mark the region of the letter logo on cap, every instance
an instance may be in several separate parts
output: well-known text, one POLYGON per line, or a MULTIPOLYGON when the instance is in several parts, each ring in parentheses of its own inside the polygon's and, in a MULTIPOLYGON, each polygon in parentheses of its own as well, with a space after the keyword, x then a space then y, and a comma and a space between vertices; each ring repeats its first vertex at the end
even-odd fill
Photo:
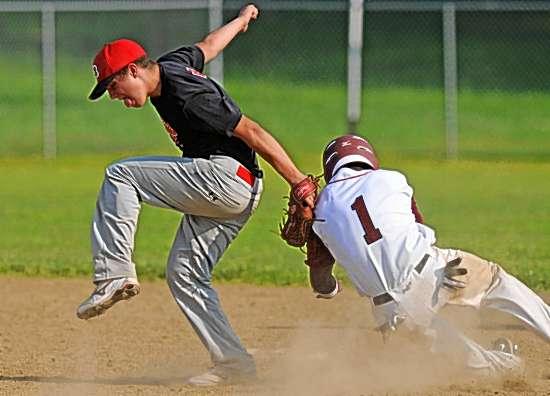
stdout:
POLYGON ((99 78, 99 71, 97 65, 93 64, 92 67, 93 73, 96 79, 99 78))

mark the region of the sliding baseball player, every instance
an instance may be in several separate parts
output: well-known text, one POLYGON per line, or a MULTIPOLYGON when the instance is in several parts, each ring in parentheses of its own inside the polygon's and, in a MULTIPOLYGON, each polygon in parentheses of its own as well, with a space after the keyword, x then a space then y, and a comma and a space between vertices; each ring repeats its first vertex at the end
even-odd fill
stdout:
POLYGON ((477 308, 486 307, 506 312, 518 318, 550 343, 550 308, 539 296, 497 264, 463 251, 436 247, 435 231, 425 225, 413 197, 413 190, 401 172, 379 169, 379 162, 371 145, 364 138, 354 135, 345 135, 332 140, 324 150, 323 159, 324 177, 327 184, 318 197, 314 211, 315 219, 307 239, 307 259, 312 287, 321 298, 332 298, 339 292, 339 284, 331 271, 336 260, 345 270, 359 293, 370 300, 378 328, 386 338, 398 326, 403 325, 416 329, 433 338, 433 350, 465 356, 465 365, 471 368, 495 373, 520 367, 522 362, 517 354, 517 346, 507 339, 500 339, 488 350, 465 336, 437 314, 447 303, 477 308))

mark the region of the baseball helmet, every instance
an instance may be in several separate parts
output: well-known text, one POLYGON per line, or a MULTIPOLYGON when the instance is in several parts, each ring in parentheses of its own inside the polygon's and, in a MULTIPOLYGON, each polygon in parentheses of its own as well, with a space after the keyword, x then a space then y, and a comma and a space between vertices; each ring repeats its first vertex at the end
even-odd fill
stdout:
POLYGON ((327 183, 340 168, 348 164, 356 162, 368 164, 373 169, 379 169, 379 161, 370 143, 365 139, 357 135, 344 135, 329 142, 324 151, 323 156, 323 160, 324 178, 327 183))

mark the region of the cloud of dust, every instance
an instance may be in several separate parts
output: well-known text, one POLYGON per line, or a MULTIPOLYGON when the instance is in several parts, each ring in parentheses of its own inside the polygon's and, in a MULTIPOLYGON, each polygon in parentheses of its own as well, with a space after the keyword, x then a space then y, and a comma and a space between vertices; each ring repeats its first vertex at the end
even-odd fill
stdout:
POLYGON ((410 331, 403 326, 393 333, 389 341, 384 343, 380 334, 373 330, 374 326, 367 309, 359 313, 350 311, 347 323, 334 323, 330 325, 312 322, 302 322, 297 328, 288 348, 273 359, 275 368, 270 372, 265 394, 336 395, 382 393, 423 392, 438 386, 446 386, 464 379, 464 370, 460 360, 430 353, 430 341, 423 335, 410 331))
MULTIPOLYGON (((93 382, 98 373, 98 358, 97 353, 100 342, 97 329, 99 324, 95 321, 78 322, 75 318, 75 323, 72 328, 75 334, 69 340, 67 353, 70 353, 74 360, 73 370, 67 374, 67 379, 73 380, 66 383, 57 384, 57 391, 65 394, 80 395, 95 395, 99 394, 99 385, 93 382), (82 382, 77 381, 82 380, 82 382)), ((45 387, 43 395, 50 394, 51 390, 45 387)))

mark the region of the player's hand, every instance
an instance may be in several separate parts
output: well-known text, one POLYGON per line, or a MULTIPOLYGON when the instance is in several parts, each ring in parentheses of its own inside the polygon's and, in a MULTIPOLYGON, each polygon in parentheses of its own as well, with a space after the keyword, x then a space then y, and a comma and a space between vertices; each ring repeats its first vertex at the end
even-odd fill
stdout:
POLYGON ((318 188, 318 180, 311 175, 303 178, 300 182, 291 184, 291 188, 288 199, 288 209, 285 213, 287 218, 283 217, 283 224, 280 225, 280 232, 281 238, 291 246, 298 247, 303 247, 309 239, 314 219, 314 214, 313 207, 315 200, 318 188))
POLYGON ((457 257, 446 264, 444 272, 443 286, 448 288, 454 290, 462 289, 466 287, 466 283, 463 277, 462 279, 458 278, 468 273, 467 269, 459 267, 462 260, 462 257, 457 257))
POLYGON ((293 194, 295 201, 300 203, 304 208, 308 208, 313 211, 317 197, 319 185, 319 178, 312 175, 304 176, 298 183, 294 183, 291 187, 291 194, 293 194))
POLYGON ((259 12, 256 6, 252 4, 248 4, 241 9, 239 13, 239 18, 242 18, 244 23, 241 32, 246 32, 248 28, 248 26, 251 20, 256 20, 258 16, 259 12))
POLYGON ((314 209, 315 203, 315 194, 312 194, 308 196, 302 201, 302 205, 305 207, 308 207, 312 209, 314 209))

